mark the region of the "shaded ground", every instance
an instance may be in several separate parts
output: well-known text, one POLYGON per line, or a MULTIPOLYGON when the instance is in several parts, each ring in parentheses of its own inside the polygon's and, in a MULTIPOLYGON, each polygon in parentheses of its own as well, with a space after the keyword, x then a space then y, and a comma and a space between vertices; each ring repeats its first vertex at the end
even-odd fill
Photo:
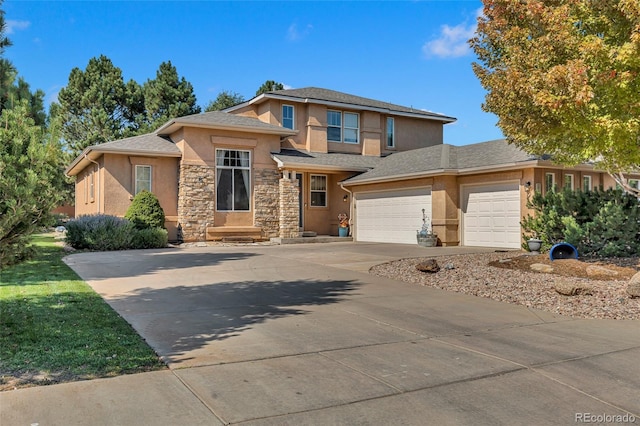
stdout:
POLYGON ((635 257, 631 258, 587 259, 567 259, 551 261, 547 254, 542 254, 538 255, 524 255, 511 258, 509 261, 490 261, 488 265, 500 268, 513 269, 532 273, 531 264, 543 264, 551 266, 553 269, 552 274, 562 276, 603 280, 607 281, 610 280, 628 280, 636 273, 640 270, 640 258, 635 257))

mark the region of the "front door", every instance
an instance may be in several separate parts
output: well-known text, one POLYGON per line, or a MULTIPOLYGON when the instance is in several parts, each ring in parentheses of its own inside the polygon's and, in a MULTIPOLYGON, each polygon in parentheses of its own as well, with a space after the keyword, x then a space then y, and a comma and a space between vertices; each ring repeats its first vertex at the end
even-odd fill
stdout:
POLYGON ((303 176, 300 172, 296 174, 296 179, 298 180, 299 200, 299 225, 300 231, 304 230, 303 220, 304 204, 304 199, 303 180, 303 176))

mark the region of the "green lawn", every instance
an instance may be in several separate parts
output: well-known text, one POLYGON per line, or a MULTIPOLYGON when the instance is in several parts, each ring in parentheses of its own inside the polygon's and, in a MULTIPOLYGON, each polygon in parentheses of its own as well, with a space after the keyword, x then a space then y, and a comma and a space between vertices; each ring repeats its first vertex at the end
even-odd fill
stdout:
POLYGON ((53 236, 42 235, 34 237, 34 243, 38 248, 38 255, 32 260, 0 271, 0 391, 21 387, 88 379, 155 370, 166 368, 154 352, 133 329, 61 260, 64 254, 62 248, 56 245, 53 236))

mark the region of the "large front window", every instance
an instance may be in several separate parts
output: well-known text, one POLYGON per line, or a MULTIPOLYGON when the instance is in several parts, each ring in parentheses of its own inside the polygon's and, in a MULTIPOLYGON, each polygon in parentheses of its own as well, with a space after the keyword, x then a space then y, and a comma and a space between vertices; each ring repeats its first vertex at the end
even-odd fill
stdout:
POLYGON ((250 211, 250 151, 246 151, 222 149, 216 149, 216 209, 219 211, 250 211))
POLYGON ((353 113, 329 110, 327 112, 327 140, 331 142, 359 143, 359 116, 357 113, 353 113))

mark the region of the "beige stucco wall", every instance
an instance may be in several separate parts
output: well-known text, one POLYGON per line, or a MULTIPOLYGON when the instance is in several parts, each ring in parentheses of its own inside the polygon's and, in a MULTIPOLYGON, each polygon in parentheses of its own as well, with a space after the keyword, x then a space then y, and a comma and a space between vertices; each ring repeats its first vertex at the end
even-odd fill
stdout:
POLYGON ((328 107, 324 105, 302 103, 270 99, 256 106, 248 106, 233 112, 235 114, 258 117, 261 121, 277 125, 282 125, 282 105, 292 105, 294 109, 294 118, 296 135, 286 138, 282 143, 282 148, 302 149, 313 152, 335 152, 356 153, 377 156, 384 152, 404 151, 443 143, 443 122, 399 116, 394 116, 395 124, 395 148, 391 150, 386 149, 386 123, 387 115, 374 111, 362 111, 355 109, 328 107), (358 144, 328 142, 326 137, 327 119, 327 109, 345 112, 359 113, 360 136, 358 144))
POLYGON ((178 146, 183 150, 182 165, 194 165, 215 167, 215 150, 219 148, 245 150, 250 151, 252 168, 251 206, 249 211, 237 212, 214 211, 213 216, 207 219, 207 227, 249 227, 255 225, 255 219, 256 207, 254 202, 256 174, 266 170, 277 170, 277 166, 271 158, 271 152, 278 152, 280 145, 279 135, 264 135, 245 132, 217 130, 213 132, 207 129, 191 128, 185 128, 181 132, 171 135, 172 139, 177 141, 178 146))

